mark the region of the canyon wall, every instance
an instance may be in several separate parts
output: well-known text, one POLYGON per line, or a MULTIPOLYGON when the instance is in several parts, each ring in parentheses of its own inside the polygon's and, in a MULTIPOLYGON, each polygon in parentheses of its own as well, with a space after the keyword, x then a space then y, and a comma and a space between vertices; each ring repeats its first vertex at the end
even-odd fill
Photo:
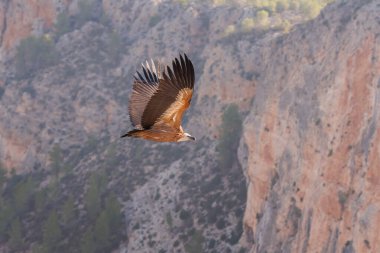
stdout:
POLYGON ((380 98, 380 6, 379 1, 349 1, 326 8, 315 21, 300 26, 288 35, 275 40, 261 50, 259 59, 262 78, 258 78, 255 99, 251 110, 244 123, 244 130, 239 152, 241 161, 248 177, 248 190, 247 205, 244 218, 246 240, 252 244, 252 252, 380 252, 380 218, 380 141, 379 118, 380 98))

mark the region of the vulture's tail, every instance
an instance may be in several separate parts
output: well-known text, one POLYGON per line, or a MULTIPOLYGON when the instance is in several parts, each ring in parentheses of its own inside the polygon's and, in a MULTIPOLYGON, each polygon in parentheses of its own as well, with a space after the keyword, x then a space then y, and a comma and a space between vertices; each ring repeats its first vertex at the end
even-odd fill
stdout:
POLYGON ((143 130, 139 130, 135 129, 135 130, 130 131, 127 133, 121 136, 120 138, 127 137, 137 137, 136 133, 141 131, 143 130))

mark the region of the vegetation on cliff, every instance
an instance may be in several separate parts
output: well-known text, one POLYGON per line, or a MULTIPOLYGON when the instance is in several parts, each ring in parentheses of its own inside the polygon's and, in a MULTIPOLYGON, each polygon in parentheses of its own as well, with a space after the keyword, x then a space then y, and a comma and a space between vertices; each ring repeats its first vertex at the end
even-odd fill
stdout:
POLYGON ((112 192, 104 188, 105 175, 93 174, 88 183, 83 186, 75 185, 68 187, 69 181, 73 174, 62 173, 59 180, 54 180, 45 187, 41 187, 42 182, 46 181, 50 176, 43 173, 33 173, 22 175, 13 175, 2 181, 4 185, 0 194, 0 243, 8 242, 9 248, 15 252, 21 252, 33 246, 33 252, 78 252, 78 248, 84 250, 81 252, 107 252, 118 246, 119 242, 126 237, 123 227, 124 221, 120 202, 112 192), (102 189, 94 196, 94 187, 102 189), (92 251, 87 250, 88 244, 96 250, 92 251), (81 204, 83 200, 86 204, 86 209, 81 204), (84 200, 81 198, 84 193, 84 200))

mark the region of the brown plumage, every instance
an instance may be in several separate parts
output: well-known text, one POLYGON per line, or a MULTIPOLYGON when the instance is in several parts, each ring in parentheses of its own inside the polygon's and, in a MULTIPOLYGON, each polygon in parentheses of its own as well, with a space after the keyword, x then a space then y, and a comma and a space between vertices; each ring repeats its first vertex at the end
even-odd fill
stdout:
POLYGON ((192 63, 184 53, 184 56, 180 55, 179 59, 175 58, 172 63, 172 69, 168 65, 166 71, 160 63, 156 67, 153 61, 142 66, 143 74, 136 72, 132 93, 129 104, 129 113, 130 119, 135 129, 120 137, 132 137, 145 139, 158 142, 177 142, 182 141, 195 140, 195 138, 183 131, 181 124, 182 118, 184 113, 190 104, 193 92, 194 84, 194 69, 192 63))

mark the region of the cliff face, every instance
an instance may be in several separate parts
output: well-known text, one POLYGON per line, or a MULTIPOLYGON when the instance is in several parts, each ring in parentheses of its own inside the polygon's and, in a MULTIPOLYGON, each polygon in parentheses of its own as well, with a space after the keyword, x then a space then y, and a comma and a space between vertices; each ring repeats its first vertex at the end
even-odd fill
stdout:
POLYGON ((252 108, 244 123, 243 137, 240 148, 240 159, 247 172, 249 185, 246 210, 244 217, 246 239, 252 243, 252 252, 379 252, 380 221, 379 154, 380 62, 380 34, 379 17, 380 5, 376 0, 364 3, 353 1, 328 8, 315 21, 298 27, 295 32, 273 41, 259 52, 261 65, 255 98, 252 108))
POLYGON ((2 51, 11 49, 19 40, 28 36, 32 33, 41 34, 45 31, 51 28, 56 18, 56 9, 59 1, 55 4, 49 0, 38 1, 32 0, 22 1, 24 0, 5 0, 0 3, 0 32, 1 30, 0 39, 0 45, 3 50, 2 51))

